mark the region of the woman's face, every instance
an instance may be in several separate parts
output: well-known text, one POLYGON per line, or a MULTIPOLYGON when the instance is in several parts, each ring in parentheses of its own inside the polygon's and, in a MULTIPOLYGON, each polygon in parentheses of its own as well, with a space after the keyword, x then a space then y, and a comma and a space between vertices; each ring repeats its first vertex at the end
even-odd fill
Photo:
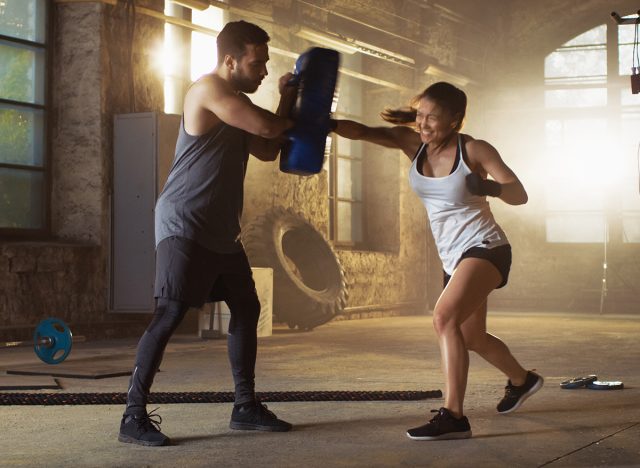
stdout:
POLYGON ((419 102, 417 110, 416 121, 416 128, 420 135, 421 141, 426 144, 439 145, 453 133, 459 121, 447 110, 428 98, 422 98, 419 102))

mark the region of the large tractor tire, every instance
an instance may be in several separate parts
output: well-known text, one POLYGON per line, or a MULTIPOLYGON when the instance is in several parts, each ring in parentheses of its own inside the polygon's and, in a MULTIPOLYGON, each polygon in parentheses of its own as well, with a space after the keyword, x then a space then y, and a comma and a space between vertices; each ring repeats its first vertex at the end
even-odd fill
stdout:
POLYGON ((344 272, 333 249, 324 236, 299 214, 282 208, 275 208, 262 215, 243 229, 243 243, 252 266, 274 268, 273 313, 276 321, 288 323, 289 327, 310 330, 329 321, 338 314, 342 313, 347 299, 347 289, 344 272))

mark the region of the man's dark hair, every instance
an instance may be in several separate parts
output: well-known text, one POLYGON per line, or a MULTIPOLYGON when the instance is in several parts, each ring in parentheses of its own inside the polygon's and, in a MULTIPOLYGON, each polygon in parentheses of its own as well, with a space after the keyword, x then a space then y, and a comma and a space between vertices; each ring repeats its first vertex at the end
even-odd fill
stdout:
POLYGON ((217 37, 218 64, 221 64, 226 55, 230 55, 237 60, 244 55, 246 44, 252 44, 259 45, 268 43, 270 39, 268 33, 258 26, 248 22, 242 20, 234 22, 230 22, 225 25, 217 37))

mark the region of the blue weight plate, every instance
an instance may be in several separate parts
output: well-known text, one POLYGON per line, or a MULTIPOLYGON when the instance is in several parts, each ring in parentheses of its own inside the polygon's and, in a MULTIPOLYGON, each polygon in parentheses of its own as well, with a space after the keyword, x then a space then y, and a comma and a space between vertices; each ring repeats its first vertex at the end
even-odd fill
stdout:
POLYGON ((573 379, 561 382, 560 386, 563 389, 573 389, 584 388, 589 384, 597 380, 597 375, 588 375, 590 376, 579 377, 573 378, 573 379))
POLYGON ((624 384, 620 381, 600 381, 596 380, 588 384, 587 387, 588 389, 599 390, 607 390, 624 389, 624 384))
POLYGON ((72 348, 72 334, 68 326, 62 320, 55 318, 49 318, 40 322, 36 328, 34 334, 34 350, 37 356, 44 362, 48 364, 58 364, 65 360, 72 348), (50 344, 41 344, 40 341, 47 338, 51 340, 50 344))

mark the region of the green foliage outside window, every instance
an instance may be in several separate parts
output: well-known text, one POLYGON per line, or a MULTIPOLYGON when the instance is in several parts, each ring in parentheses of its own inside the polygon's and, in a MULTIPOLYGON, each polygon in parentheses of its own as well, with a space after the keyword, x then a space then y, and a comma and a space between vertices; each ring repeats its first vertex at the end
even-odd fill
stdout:
MULTIPOLYGON (((0 228, 42 228, 44 176, 42 171, 0 166, 0 228)), ((36 147, 40 148, 42 135, 38 132, 43 114, 41 110, 0 102, 0 164, 41 167, 42 163, 42 154, 36 147)), ((0 98, 21 103, 34 103, 36 63, 40 52, 33 48, 6 40, 0 43, 0 98)), ((0 35, 28 40, 36 40, 40 28, 36 26, 36 16, 44 4, 36 0, 2 0, 0 4, 0 35)))
MULTIPOLYGON (((18 164, 30 164, 32 158, 29 154, 30 140, 33 135, 32 129, 33 121, 29 117, 30 112, 17 110, 16 108, 0 107, 0 162, 18 164)), ((4 53, 5 47, 0 46, 0 61, 8 65, 0 70, 0 97, 11 100, 20 101, 27 97, 32 86, 29 76, 31 65, 29 54, 14 54, 4 53)))

